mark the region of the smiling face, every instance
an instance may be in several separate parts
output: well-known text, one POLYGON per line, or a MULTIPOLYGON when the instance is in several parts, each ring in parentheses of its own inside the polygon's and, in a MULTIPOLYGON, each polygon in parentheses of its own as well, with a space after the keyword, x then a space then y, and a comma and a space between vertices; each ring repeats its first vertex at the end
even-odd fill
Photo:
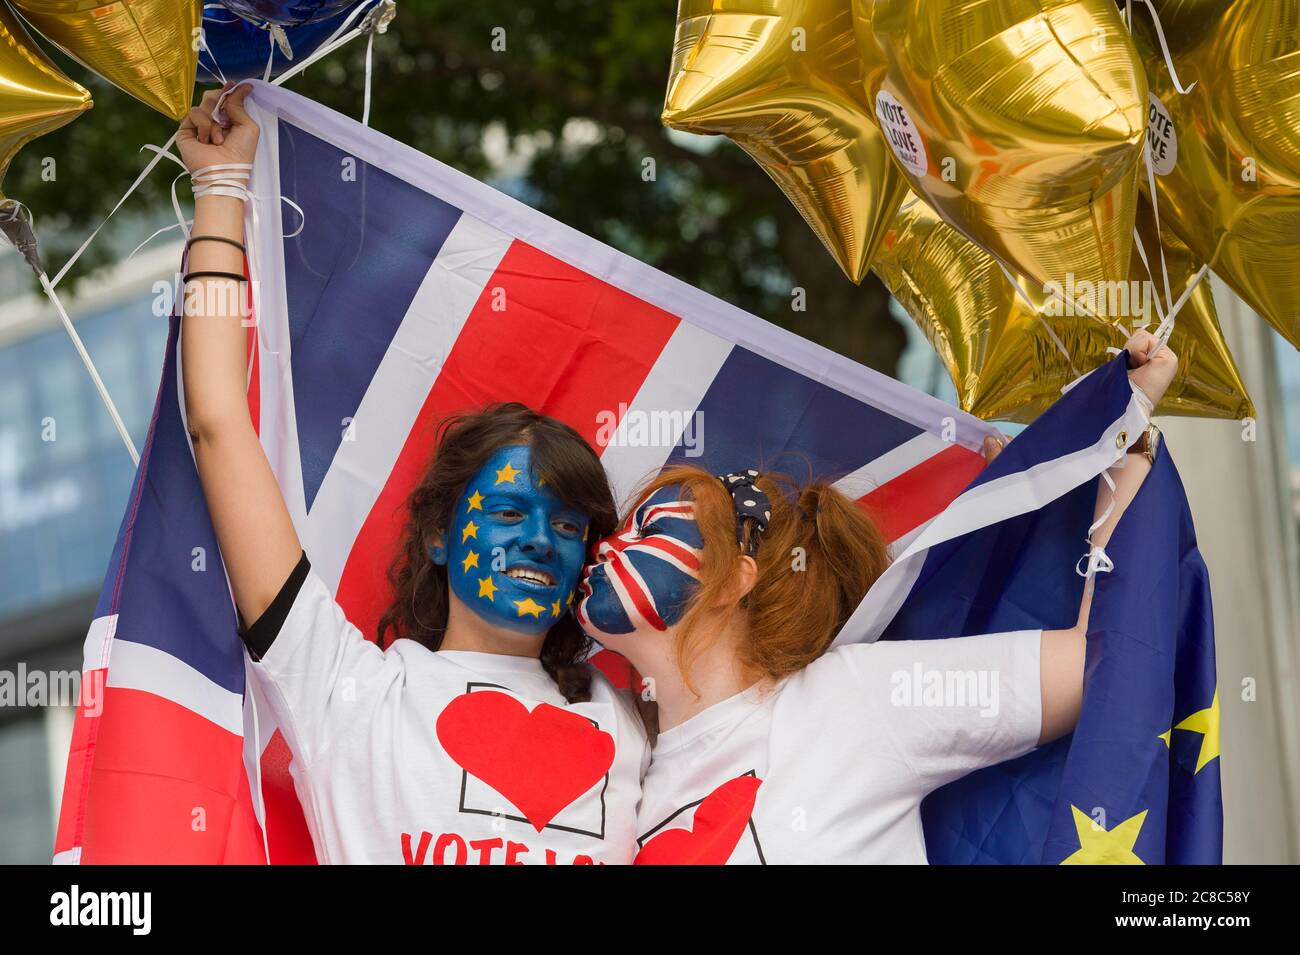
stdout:
POLYGON ((593 637, 616 647, 620 639, 639 633, 664 632, 681 620, 698 585, 703 537, 694 517, 694 506, 680 485, 671 485, 655 490, 638 504, 620 530, 597 543, 596 562, 588 567, 580 587, 581 597, 577 611, 578 622, 593 637))
POLYGON ((532 636, 544 633, 568 611, 585 560, 588 518, 560 500, 545 484, 544 477, 534 473, 531 448, 522 444, 498 449, 466 485, 440 546, 433 547, 434 562, 445 565, 451 590, 461 602, 489 623, 532 636))

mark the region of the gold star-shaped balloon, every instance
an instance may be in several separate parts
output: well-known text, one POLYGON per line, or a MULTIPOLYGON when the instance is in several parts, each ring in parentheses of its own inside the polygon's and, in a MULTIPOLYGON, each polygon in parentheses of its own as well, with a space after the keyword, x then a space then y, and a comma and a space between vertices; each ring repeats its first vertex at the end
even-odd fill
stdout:
POLYGON ((1114 0, 1036 0, 1027 4, 1001 0, 853 0, 859 8, 871 8, 873 41, 883 50, 888 65, 880 82, 867 90, 909 184, 948 222, 1015 272, 1038 283, 1065 282, 1069 274, 1086 281, 1122 281, 1128 270, 1147 104, 1147 79, 1114 0))
POLYGON ((191 107, 199 47, 196 41, 202 18, 202 4, 163 0, 14 0, 14 4, 38 32, 83 64, 139 100, 177 121, 183 118, 191 107))
POLYGON ((681 0, 663 118, 668 127, 693 132, 725 135, 751 155, 787 195, 850 279, 860 282, 904 189, 902 177, 891 158, 864 92, 864 76, 883 67, 883 60, 872 61, 858 55, 850 0, 681 0))
POLYGON ((494 603, 494 596, 497 588, 490 575, 488 577, 479 579, 479 586, 478 595, 481 599, 485 597, 494 603))
POLYGON ((1161 218, 1248 304, 1295 346, 1300 347, 1300 68, 1300 17, 1291 3, 1230 0, 1214 3, 1156 0, 1178 78, 1189 92, 1179 94, 1161 53, 1149 15, 1135 3, 1135 35, 1151 86, 1148 139, 1152 147, 1153 175, 1161 218))
POLYGON ((1062 861, 1062 865, 1086 864, 1145 865, 1144 861, 1132 851, 1147 813, 1146 809, 1108 830, 1094 824, 1093 819, 1077 807, 1071 805, 1071 811, 1081 847, 1062 861))
MULTIPOLYGON (((13 12, 0 2, 0 184, 15 155, 26 143, 69 122, 91 106, 91 98, 87 90, 66 76, 44 54, 13 12)), ((0 215, 7 214, 7 210, 0 210, 0 215)))
POLYGON ((496 479, 494 483, 497 485, 504 483, 513 483, 518 474, 523 473, 518 469, 514 468, 508 461, 505 466, 496 472, 496 479))
MULTIPOLYGON (((994 258, 947 225, 924 201, 908 198, 882 243, 874 268, 892 293, 934 345, 952 377, 962 409, 988 420, 1031 421, 1060 397, 1062 387, 1110 358, 1107 347, 1121 347, 1136 326, 1154 330, 1167 307, 1159 261, 1162 247, 1175 303, 1201 268, 1194 255, 1168 230, 1157 232, 1150 206, 1139 208, 1138 232, 1153 272, 1149 274, 1135 248, 1127 281, 1100 285, 1068 284, 1057 294, 1023 276, 1015 276, 1020 292, 994 258)), ((1210 284, 1205 276, 1180 307, 1169 345, 1180 358, 1180 370, 1156 412, 1242 420, 1255 412, 1219 327, 1210 284)))
POLYGON ((538 619, 546 608, 529 598, 523 600, 514 602, 517 609, 517 616, 521 617, 528 615, 538 619))
POLYGON ((479 553, 470 549, 462 561, 463 572, 467 573, 472 568, 478 568, 478 563, 479 553))
POLYGON ((1185 730, 1202 734, 1202 741, 1195 770, 1198 774, 1207 764, 1220 755, 1220 714, 1218 690, 1217 686, 1210 707, 1197 711, 1175 725, 1174 730, 1185 730))

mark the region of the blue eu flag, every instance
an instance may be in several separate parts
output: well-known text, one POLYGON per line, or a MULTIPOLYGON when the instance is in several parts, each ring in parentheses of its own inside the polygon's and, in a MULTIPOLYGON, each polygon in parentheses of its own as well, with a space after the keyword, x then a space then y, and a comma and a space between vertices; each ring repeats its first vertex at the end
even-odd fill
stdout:
MULTIPOLYGON (((935 863, 1034 863, 1205 864, 1222 862, 1219 707, 1209 578, 1197 544, 1186 496, 1168 447, 1161 447, 1151 471, 1105 547, 1115 569, 1098 575, 1089 623, 1082 712, 1075 733, 1017 759, 976 772, 931 794, 922 806, 929 859, 935 863)), ((1074 625, 1084 580, 1072 570, 1086 546, 1099 480, 1094 476, 1040 507, 931 547, 905 601, 882 634, 883 639, 922 639, 1074 625)), ((1124 413, 1132 395, 1123 354, 1083 380, 1010 444, 963 494, 995 492, 1035 468, 1067 468, 1090 453, 1124 413)))

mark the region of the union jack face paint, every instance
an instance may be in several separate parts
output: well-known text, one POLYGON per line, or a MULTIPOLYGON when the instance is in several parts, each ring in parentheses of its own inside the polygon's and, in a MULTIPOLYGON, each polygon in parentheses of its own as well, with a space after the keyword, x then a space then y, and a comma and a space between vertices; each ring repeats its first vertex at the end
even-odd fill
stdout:
POLYGON ((682 486, 672 485, 658 489, 642 500, 617 532, 595 544, 595 563, 588 566, 579 587, 578 621, 593 638, 666 630, 681 619, 698 585, 703 538, 695 519, 693 502, 685 498, 682 486))

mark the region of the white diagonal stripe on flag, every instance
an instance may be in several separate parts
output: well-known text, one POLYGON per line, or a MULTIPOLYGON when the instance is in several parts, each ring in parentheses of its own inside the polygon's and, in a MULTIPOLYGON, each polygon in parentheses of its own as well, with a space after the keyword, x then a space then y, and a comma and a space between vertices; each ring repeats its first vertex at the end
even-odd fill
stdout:
POLYGON ((928 432, 921 433, 836 481, 833 486, 851 499, 856 500, 903 474, 949 447, 950 443, 928 432))
MULTIPOLYGON (((616 502, 622 510, 630 504, 629 498, 639 484, 650 474, 660 469, 682 436, 682 426, 699 407, 709 387, 734 346, 729 342, 686 321, 680 321, 621 419, 617 428, 607 445, 601 449, 601 458, 610 480, 616 502), (676 425, 670 441, 665 434, 657 442, 628 444, 628 425, 633 419, 656 415, 676 425)), ((703 422, 700 433, 707 442, 707 422, 703 422)))
POLYGON ((167 652, 148 645, 118 638, 112 642, 111 661, 107 671, 106 686, 144 691, 177 704, 238 736, 243 737, 242 696, 216 684, 197 670, 167 652))
POLYGON ((470 314, 512 241, 507 235, 463 214, 451 231, 417 291, 354 416, 351 440, 341 442, 307 517, 304 544, 316 571, 332 592, 336 590, 355 539, 385 485, 429 393, 470 314))

